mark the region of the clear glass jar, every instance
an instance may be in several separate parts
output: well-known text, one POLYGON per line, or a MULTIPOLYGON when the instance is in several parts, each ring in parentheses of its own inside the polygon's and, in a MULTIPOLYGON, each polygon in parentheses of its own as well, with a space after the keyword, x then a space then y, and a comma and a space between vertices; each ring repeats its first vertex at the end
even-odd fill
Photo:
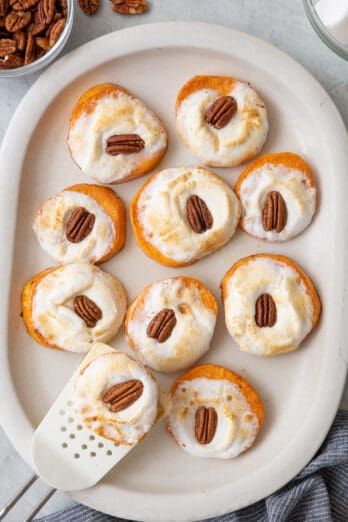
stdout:
POLYGON ((308 18, 312 26, 315 30, 323 42, 332 50, 338 55, 347 60, 348 60, 348 46, 337 40, 331 33, 323 23, 316 10, 315 6, 319 0, 304 0, 304 5, 306 12, 308 18))
POLYGON ((56 44, 39 59, 27 65, 12 69, 0 70, 0 80, 3 78, 11 78, 23 76, 27 74, 36 72, 45 67, 53 60, 57 57, 64 47, 70 35, 72 29, 74 13, 74 4, 73 0, 67 0, 67 5, 68 9, 67 18, 64 28, 56 44))
POLYGON ((320 37, 325 44, 337 54, 348 61, 348 46, 337 40, 331 33, 323 23, 320 18, 315 7, 319 0, 303 0, 303 2, 308 18, 314 29, 320 37))

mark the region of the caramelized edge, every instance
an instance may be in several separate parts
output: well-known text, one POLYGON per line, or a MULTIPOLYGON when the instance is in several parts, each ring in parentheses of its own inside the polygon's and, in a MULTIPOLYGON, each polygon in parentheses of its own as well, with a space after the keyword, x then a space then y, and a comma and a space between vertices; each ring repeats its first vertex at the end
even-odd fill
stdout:
POLYGON ((218 90, 220 97, 228 95, 231 91, 234 84, 237 80, 231 77, 223 76, 202 75, 198 75, 189 79, 183 86, 180 90, 177 96, 175 111, 177 113, 179 109, 182 102, 189 96, 195 92, 204 89, 209 89, 218 90))
POLYGON ((61 267, 53 267, 44 270, 38 273, 25 284, 22 291, 21 296, 21 303, 22 317, 26 328, 28 333, 35 341, 44 346, 55 349, 64 351, 62 348, 50 342, 38 331, 34 325, 32 315, 32 311, 33 301, 35 294, 37 286, 44 277, 50 273, 60 268, 61 267))

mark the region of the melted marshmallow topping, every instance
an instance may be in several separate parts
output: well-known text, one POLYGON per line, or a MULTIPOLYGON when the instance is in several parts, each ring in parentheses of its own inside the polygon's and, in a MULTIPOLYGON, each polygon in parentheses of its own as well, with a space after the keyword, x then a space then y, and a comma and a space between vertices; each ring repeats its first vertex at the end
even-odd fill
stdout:
POLYGON ((182 101, 177 112, 177 124, 179 132, 184 141, 191 150, 204 164, 214 166, 235 166, 255 156, 261 149, 266 139, 268 131, 268 121, 266 108, 263 102, 256 92, 246 83, 235 80, 231 92, 225 94, 234 97, 237 103, 237 111, 227 124, 219 130, 205 121, 205 112, 220 96, 219 92, 213 89, 202 89, 194 92, 182 101))
POLYGON ((197 379, 180 382, 172 398, 172 408, 168 416, 169 427, 175 439, 183 449, 194 456, 225 459, 237 457, 240 453, 252 445, 258 431, 258 419, 237 385, 233 384, 229 380, 219 379, 195 378, 197 379), (195 415, 198 408, 203 405, 207 408, 213 407, 217 414, 217 425, 215 435, 209 444, 200 444, 195 438, 195 415))
POLYGON ((42 204, 37 213, 33 224, 33 228, 37 238, 42 248, 58 262, 63 263, 86 262, 95 262, 102 258, 110 249, 115 236, 115 230, 114 225, 109 217, 99 204, 91 197, 82 193, 77 191, 64 190, 55 196, 50 198, 42 204), (66 225, 73 211, 79 207, 83 207, 89 212, 95 214, 95 221, 91 232, 84 240, 78 243, 73 243, 67 240, 66 235, 66 225))
POLYGON ((237 268, 228 281, 224 299, 226 324, 230 333, 238 344, 241 350, 260 356, 270 356, 295 350, 310 331, 312 327, 314 311, 312 300, 298 273, 292 267, 271 258, 255 258, 237 268), (271 327, 258 327, 255 321, 255 304, 258 297, 265 293, 270 294, 276 306, 277 314, 276 323, 271 327))
POLYGON ((95 342, 106 342, 114 336, 122 324, 126 310, 126 297, 124 289, 118 280, 95 266, 87 264, 72 264, 59 267, 42 278, 36 286, 32 306, 32 320, 35 328, 51 343, 56 345, 62 349, 74 352, 87 352, 95 342), (94 302, 100 309, 102 313, 102 318, 98 320, 94 327, 88 327, 84 321, 74 310, 74 297, 84 295, 94 302))
POLYGON ((158 400, 159 393, 157 383, 148 371, 139 363, 125 353, 114 351, 98 357, 81 370, 74 383, 77 411, 85 425, 99 435, 110 439, 120 444, 132 445, 144 437, 156 421, 158 410, 158 400), (109 411, 110 404, 103 403, 103 398, 108 390, 114 386, 134 379, 140 381, 143 385, 142 394, 137 400, 123 410, 116 412, 109 411))
POLYGON ((233 236, 240 216, 240 204, 238 199, 231 188, 220 178, 206 169, 198 167, 192 168, 181 167, 168 169, 161 171, 146 184, 139 197, 137 211, 145 239, 149 242, 163 255, 179 263, 187 263, 209 254, 221 247, 233 236), (198 235, 191 227, 188 221, 186 208, 188 200, 192 195, 196 195, 205 202, 213 218, 213 227, 198 235))
MULTIPOLYGON (((143 363, 156 370, 167 372, 178 371, 194 364, 209 348, 216 322, 217 308, 216 302, 214 309, 208 308, 203 301, 199 288, 195 282, 187 278, 174 277, 153 284, 133 302, 130 308, 127 323, 127 333, 129 341, 134 347, 143 363), (148 336, 147 331, 148 326, 156 314, 166 308, 172 309, 175 313, 176 323, 171 334, 166 341, 160 343, 155 339, 148 336)), ((212 294, 211 299, 215 302, 212 294)))
POLYGON ((311 187, 307 176, 299 170, 291 168, 281 164, 275 165, 268 163, 248 174, 241 184, 239 194, 242 206, 242 223, 244 230, 253 236, 272 241, 277 241, 286 240, 295 236, 304 230, 310 223, 314 214, 316 205, 316 187, 311 187), (287 210, 287 221, 283 230, 279 233, 274 230, 267 231, 263 228, 262 219, 262 212, 268 193, 272 191, 278 191, 282 196, 285 202, 287 210))
POLYGON ((108 94, 98 100, 95 108, 89 113, 84 112, 70 128, 68 140, 71 155, 83 172, 101 183, 110 183, 120 181, 130 175, 144 163, 167 146, 167 134, 162 124, 156 115, 147 108, 145 104, 138 99, 132 97, 124 92, 118 91, 112 95, 108 94), (123 134, 137 134, 145 141, 145 148, 138 153, 113 155, 106 153, 106 144, 109 137, 123 134))

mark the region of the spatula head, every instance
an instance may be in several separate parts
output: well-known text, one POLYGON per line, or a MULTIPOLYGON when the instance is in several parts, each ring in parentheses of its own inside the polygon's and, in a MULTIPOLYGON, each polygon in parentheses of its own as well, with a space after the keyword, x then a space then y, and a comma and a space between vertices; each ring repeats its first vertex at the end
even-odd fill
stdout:
MULTIPOLYGON (((81 363, 35 432, 32 441, 32 459, 34 467, 42 479, 52 487, 66 491, 85 489, 95 484, 129 452, 137 444, 129 445, 119 445, 105 438, 99 436, 84 425, 76 413, 76 406, 74 402, 74 380, 82 368, 96 358, 115 349, 103 344, 96 344, 81 363)), ((160 390, 160 398, 162 413, 168 410, 168 401, 160 390)))

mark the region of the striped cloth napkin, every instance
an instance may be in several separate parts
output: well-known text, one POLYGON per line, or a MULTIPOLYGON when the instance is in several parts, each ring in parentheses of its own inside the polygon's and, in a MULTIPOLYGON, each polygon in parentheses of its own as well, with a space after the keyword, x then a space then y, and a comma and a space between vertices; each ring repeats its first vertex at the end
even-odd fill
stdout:
MULTIPOLYGON (((324 443, 314 458, 290 483, 266 499, 244 509, 219 517, 209 519, 210 522, 348 522, 348 411, 339 411, 331 429, 324 443)), ((80 505, 78 505, 40 519, 36 522, 130 522, 123 519, 109 516, 80 505)))

